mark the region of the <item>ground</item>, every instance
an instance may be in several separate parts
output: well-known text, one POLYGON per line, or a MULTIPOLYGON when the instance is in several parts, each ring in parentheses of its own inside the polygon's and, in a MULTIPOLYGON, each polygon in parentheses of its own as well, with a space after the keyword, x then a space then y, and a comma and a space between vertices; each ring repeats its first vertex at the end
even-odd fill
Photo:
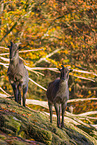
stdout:
POLYGON ((65 123, 65 128, 61 129, 56 126, 56 117, 53 118, 53 123, 52 125, 49 121, 49 115, 42 111, 36 111, 31 109, 27 107, 24 107, 17 103, 13 100, 9 98, 0 98, 0 144, 3 145, 48 145, 97 145, 97 130, 83 126, 79 125, 75 125, 74 122, 66 120, 65 123))

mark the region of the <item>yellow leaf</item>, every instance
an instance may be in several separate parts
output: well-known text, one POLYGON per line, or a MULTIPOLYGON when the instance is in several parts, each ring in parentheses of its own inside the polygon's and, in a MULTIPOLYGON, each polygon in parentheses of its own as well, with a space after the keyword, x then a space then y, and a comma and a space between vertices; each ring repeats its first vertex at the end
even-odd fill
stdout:
POLYGON ((70 42, 73 48, 75 48, 74 43, 72 42, 70 42))
POLYGON ((66 50, 63 51, 65 52, 63 53, 68 54, 68 51, 66 50))
POLYGON ((34 139, 30 139, 30 140, 35 141, 34 139))
POLYGON ((89 89, 88 93, 91 94, 91 91, 89 89))
POLYGON ((59 26, 55 27, 59 30, 61 29, 59 26))

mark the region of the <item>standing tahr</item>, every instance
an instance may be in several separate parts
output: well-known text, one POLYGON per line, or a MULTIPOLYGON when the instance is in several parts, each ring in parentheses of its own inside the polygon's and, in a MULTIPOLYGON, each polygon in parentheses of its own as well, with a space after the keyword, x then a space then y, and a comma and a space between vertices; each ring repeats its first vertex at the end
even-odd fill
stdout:
POLYGON ((10 46, 8 46, 9 48, 9 53, 10 61, 7 74, 9 78, 9 81, 13 89, 15 100, 17 102, 20 104, 22 103, 23 107, 24 105, 25 107, 26 95, 28 88, 28 80, 29 82, 28 72, 24 65, 22 60, 19 57, 19 47, 17 43, 15 44, 12 42, 10 42, 10 46), (23 97, 21 97, 21 89, 23 89, 23 97))
POLYGON ((52 107, 53 103, 56 111, 57 117, 57 127, 62 128, 64 127, 64 115, 67 104, 67 102, 69 99, 69 89, 68 84, 69 76, 69 72, 73 71, 72 70, 67 68, 68 67, 64 67, 62 64, 62 69, 59 69, 60 73, 60 78, 58 78, 53 81, 49 83, 48 88, 46 93, 48 101, 49 108, 50 114, 50 121, 52 124, 52 107), (60 106, 61 104, 62 116, 62 122, 60 122, 60 106))

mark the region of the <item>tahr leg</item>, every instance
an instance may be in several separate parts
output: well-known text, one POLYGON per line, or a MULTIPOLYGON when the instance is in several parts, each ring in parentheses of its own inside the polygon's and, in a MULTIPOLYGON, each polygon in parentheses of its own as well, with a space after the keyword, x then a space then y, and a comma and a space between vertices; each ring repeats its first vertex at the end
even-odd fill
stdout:
POLYGON ((54 104, 57 116, 57 127, 61 128, 59 127, 61 127, 60 120, 60 105, 56 103, 54 104))
POLYGON ((26 98, 26 94, 28 89, 28 86, 24 87, 23 88, 23 106, 25 107, 26 98))
POLYGON ((21 84, 19 84, 18 87, 18 103, 21 104, 21 84))
POLYGON ((50 114, 50 121, 52 124, 52 104, 48 101, 49 110, 50 114))
POLYGON ((64 125, 64 115, 67 104, 67 103, 68 102, 62 104, 62 121, 61 126, 63 129, 64 125))
POLYGON ((16 103, 17 101, 18 103, 18 89, 16 84, 14 82, 12 85, 11 83, 13 90, 16 103))

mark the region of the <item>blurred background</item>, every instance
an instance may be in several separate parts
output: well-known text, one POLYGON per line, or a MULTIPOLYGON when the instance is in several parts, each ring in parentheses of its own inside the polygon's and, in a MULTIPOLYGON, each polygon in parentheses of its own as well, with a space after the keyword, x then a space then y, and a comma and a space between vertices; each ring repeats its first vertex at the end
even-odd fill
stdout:
MULTIPOLYGON (((72 105, 74 113, 82 113, 88 111, 93 111, 97 110, 97 100, 94 99, 97 97, 97 10, 96 1, 92 0, 38 0, 1 0, 0 3, 0 92, 1 96, 5 94, 8 95, 13 95, 12 89, 9 83, 7 75, 7 70, 9 63, 9 50, 7 47, 12 40, 14 43, 21 42, 20 48, 20 52, 19 56, 23 61, 28 70, 29 78, 35 82, 29 81, 29 86, 27 95, 27 99, 31 99, 43 101, 47 101, 46 94, 46 90, 49 82, 60 76, 56 68, 60 68, 62 64, 69 67, 75 70, 70 74, 69 85, 70 99, 76 99, 95 98, 82 102, 78 101, 69 103, 72 105), (40 87, 37 85, 41 85, 40 87)), ((29 106, 38 110, 39 106, 29 106)))

